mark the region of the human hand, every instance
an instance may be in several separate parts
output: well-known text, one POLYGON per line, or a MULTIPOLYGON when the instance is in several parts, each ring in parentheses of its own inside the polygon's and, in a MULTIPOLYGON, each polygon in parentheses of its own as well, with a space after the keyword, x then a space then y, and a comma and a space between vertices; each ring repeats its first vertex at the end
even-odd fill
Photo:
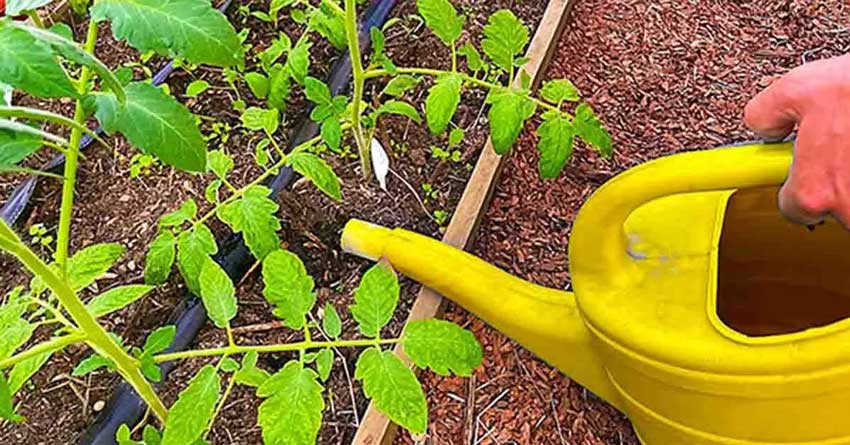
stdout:
POLYGON ((838 57, 805 64, 791 71, 754 97, 745 107, 745 122, 756 133, 769 140, 779 140, 787 136, 797 127, 798 132, 794 149, 794 157, 790 173, 779 194, 779 208, 788 219, 801 224, 817 224, 830 214, 850 229, 850 54, 838 57))

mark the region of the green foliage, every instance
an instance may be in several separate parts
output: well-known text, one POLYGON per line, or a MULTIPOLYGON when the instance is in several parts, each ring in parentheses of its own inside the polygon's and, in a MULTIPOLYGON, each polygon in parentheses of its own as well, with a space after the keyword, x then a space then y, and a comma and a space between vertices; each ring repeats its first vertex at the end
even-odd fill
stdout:
POLYGON ((461 35, 465 21, 464 17, 458 15, 452 4, 447 0, 417 0, 418 11, 425 20, 426 24, 443 43, 447 45, 453 45, 461 35))
POLYGON ((473 370, 481 365, 482 357, 481 347, 472 333, 448 321, 430 319, 413 321, 408 324, 402 337, 402 342, 405 354, 420 368, 430 368, 439 375, 453 375, 470 376, 473 370))
POLYGON ((44 366, 45 363, 49 360, 53 353, 54 352, 46 352, 35 355, 20 362, 15 365, 9 375, 9 384, 12 394, 13 394, 20 390, 33 375, 44 366))
POLYGON ((275 64, 270 68, 269 83, 268 104, 275 109, 281 111, 285 109, 285 101, 291 95, 290 74, 287 68, 279 64, 275 64))
POLYGON ((397 278, 394 271, 388 266, 381 264, 377 264, 369 269, 363 276, 359 285, 355 292, 355 304, 350 307, 351 314, 357 322, 361 332, 368 337, 380 337, 380 331, 391 319, 398 302, 400 290, 397 278))
POLYGON ((242 361, 240 368, 233 376, 235 382, 241 384, 253 387, 259 387, 270 378, 270 374, 266 371, 256 366, 258 355, 254 350, 245 354, 242 361))
POLYGON ((206 144, 194 118, 187 108, 158 88, 146 83, 135 82, 126 86, 126 103, 123 107, 112 94, 98 95, 96 116, 107 132, 120 132, 126 136, 133 145, 146 153, 152 153, 165 163, 186 171, 201 172, 206 171, 206 144))
POLYGON ((383 95, 387 95, 395 97, 399 97, 416 87, 420 83, 420 79, 417 78, 410 75, 400 75, 390 80, 382 92, 383 95))
POLYGON ((204 365, 189 383, 186 389, 179 394, 178 399, 169 410, 169 415, 166 421, 162 439, 162 445, 184 445, 191 444, 202 437, 215 408, 221 387, 220 377, 212 365, 204 365))
POLYGON ((551 103, 555 104, 559 104, 564 101, 568 101, 572 102, 580 100, 579 92, 576 86, 568 79, 558 79, 556 80, 544 82, 540 92, 541 97, 551 103))
POLYGON ((309 153, 304 152, 300 152, 289 156, 286 161, 295 171, 307 178, 318 188, 328 196, 337 201, 342 201, 339 179, 327 163, 319 157, 309 153))
POLYGON ((11 166, 16 164, 42 147, 42 138, 37 135, 26 133, 16 132, 4 129, 0 129, 0 166, 11 166))
POLYGON ((528 28, 509 10, 500 10, 491 15, 483 31, 485 37, 481 43, 483 51, 493 62, 496 66, 507 72, 513 72, 513 68, 518 62, 517 58, 522 52, 529 40, 528 28))
POLYGON ((96 353, 79 362, 72 372, 71 375, 75 377, 79 377, 84 376, 99 369, 106 367, 112 369, 114 365, 111 360, 103 357, 96 353))
POLYGON ((270 134, 274 133, 277 129, 279 125, 279 113, 277 109, 264 109, 255 107, 251 107, 246 109, 241 116, 242 125, 249 130, 262 130, 270 134))
POLYGON ((378 109, 376 115, 387 114, 394 114, 404 116, 409 118, 418 124, 421 124, 421 117, 416 108, 409 103, 397 100, 391 100, 382 104, 378 109))
POLYGON ((364 393, 375 403, 377 409, 391 420, 414 433, 423 434, 427 430, 428 410, 424 393, 412 370, 405 365, 392 351, 382 351, 376 348, 368 348, 362 352, 356 364, 355 373, 355 379, 362 381, 364 393))
POLYGON ((457 109, 460 102, 460 94, 463 83, 462 76, 455 74, 444 74, 437 78, 436 83, 430 88, 426 103, 426 118, 430 132, 435 135, 442 133, 447 127, 457 109))
POLYGON ((333 305, 329 302, 324 305, 323 311, 322 328, 327 335, 332 338, 337 338, 341 335, 342 327, 341 318, 333 305))
POLYGON ((201 296, 208 316, 218 328, 224 328, 229 327, 229 322, 237 314, 237 303, 235 295, 235 288, 230 278, 222 268, 214 260, 210 259, 203 264, 200 277, 201 296))
POLYGON ((8 0, 6 3, 5 13, 9 16, 17 16, 27 11, 33 11, 52 2, 54 0, 8 0))
POLYGON ((200 95, 206 91, 210 88, 210 84, 204 80, 195 80, 188 85, 186 89, 185 95, 188 97, 196 97, 200 95))
POLYGON ((280 242, 277 232, 280 228, 280 222, 276 215, 279 205, 269 198, 271 190, 263 186, 250 186, 245 192, 241 198, 221 206, 218 211, 219 218, 231 227, 235 232, 243 234, 246 244, 256 258, 262 260, 268 254, 279 247, 280 242))
POLYGON ((266 398, 259 407, 258 422, 262 430, 264 444, 315 445, 321 423, 324 404, 321 385, 317 380, 317 375, 313 370, 305 368, 300 362, 294 360, 289 362, 277 373, 272 376, 257 389, 257 395, 266 398))
POLYGON ((264 260, 262 273, 264 285, 263 295, 275 308, 274 315, 282 319, 285 325, 294 329, 300 329, 305 325, 307 313, 312 309, 316 299, 313 279, 308 275, 302 262, 296 255, 288 251, 278 249, 270 253, 264 260))
POLYGON ((125 253, 125 248, 119 244, 111 243, 104 243, 87 247, 77 252, 69 259, 67 267, 68 271, 66 279, 70 287, 75 290, 80 290, 86 288, 110 269, 114 264, 125 253))
POLYGON ((86 308, 96 317, 105 315, 127 306, 138 300, 151 291, 155 287, 146 285, 127 285, 111 289, 95 297, 86 304, 86 308))
POLYGON ((39 41, 28 32, 11 26, 0 20, 0 81, 13 87, 38 97, 78 97, 76 92, 53 52, 49 46, 39 41))
POLYGON ((596 115, 593 110, 588 104, 582 103, 576 108, 573 128, 576 135, 593 147, 606 158, 612 156, 612 143, 610 135, 596 115))
POLYGON ((481 56, 479 52, 471 43, 468 42, 463 45, 457 50, 458 54, 466 58, 468 68, 474 72, 476 72, 486 68, 486 65, 481 56))
POLYGON ((177 255, 178 267, 190 291, 197 295, 201 294, 200 281, 200 276, 203 266, 209 259, 210 255, 215 254, 218 250, 214 237, 206 225, 200 224, 192 229, 181 233, 178 238, 178 253, 177 255))
POLYGON ((543 121, 536 131, 539 138, 538 149, 540 153, 539 172, 543 178, 554 178, 559 175, 571 155, 573 147, 573 126, 570 120, 560 113, 554 112, 548 112, 543 114, 543 121))
POLYGON ((245 79, 253 95, 259 99, 263 99, 267 97, 269 92, 269 81, 267 77, 261 73, 257 72, 250 72, 245 74, 245 79))
POLYGON ((132 46, 142 52, 153 51, 162 56, 178 56, 196 64, 207 64, 224 67, 239 65, 243 62, 244 55, 240 40, 230 22, 206 0, 98 0, 91 10, 92 19, 98 22, 110 19, 113 33, 117 39, 126 41, 132 46))
POLYGON ((333 0, 323 0, 321 7, 310 15, 308 29, 315 31, 325 38, 337 49, 344 49, 347 44, 344 21, 342 16, 338 15, 329 7, 324 2, 333 0))
POLYGON ((25 419, 17 413, 13 404, 12 397, 12 393, 6 380, 2 373, 0 373, 0 418, 8 420, 15 423, 20 423, 25 419))
POLYGON ((188 221, 191 221, 197 215, 197 205, 193 199, 189 198, 187 201, 183 202, 179 208, 175 211, 162 216, 159 221, 160 227, 177 227, 188 221))
POLYGON ((508 152, 518 137, 526 120, 532 116, 536 109, 535 103, 529 99, 525 92, 507 89, 492 90, 486 101, 491 104, 488 115, 493 146, 496 153, 503 155, 508 152))

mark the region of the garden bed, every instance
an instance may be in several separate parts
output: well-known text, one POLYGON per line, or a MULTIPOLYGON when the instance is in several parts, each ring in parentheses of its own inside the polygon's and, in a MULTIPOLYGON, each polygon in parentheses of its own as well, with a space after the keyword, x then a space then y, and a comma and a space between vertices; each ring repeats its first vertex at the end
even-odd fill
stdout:
MULTIPOLYGON (((341 179, 344 202, 336 203, 302 182, 280 196, 284 246, 299 255, 316 281, 319 304, 331 299, 339 309, 351 304, 352 292, 368 263, 342 253, 337 242, 343 223, 355 217, 390 226, 402 226, 438 237, 445 223, 435 221, 435 211, 451 212, 460 197, 479 152, 487 140, 487 126, 482 114, 484 93, 467 91, 453 122, 467 131, 456 162, 431 158, 431 145, 445 146, 445 141, 430 135, 426 128, 395 117, 387 117, 376 136, 390 154, 393 173, 388 178, 388 191, 382 191, 374 181, 362 182, 355 158, 332 157, 330 162, 341 179), (435 192, 423 197, 426 183, 435 192)), ((99 290, 142 281, 146 248, 157 232, 157 219, 191 196, 201 204, 208 176, 193 176, 158 167, 135 179, 128 176, 133 151, 123 138, 113 138, 113 150, 96 145, 85 154, 79 179, 72 251, 100 242, 118 242, 128 249, 114 273, 98 281, 99 290)), ((33 379, 34 389, 24 390, 16 400, 28 422, 18 425, 0 425, 0 443, 74 444, 120 380, 113 374, 100 371, 82 378, 69 377, 74 365, 91 352, 86 347, 73 347, 58 355, 33 379)), ((131 344, 141 344, 152 330, 168 322, 183 295, 183 283, 177 276, 139 302, 106 318, 105 324, 131 344)), ((330 395, 319 443, 349 443, 367 403, 357 384, 351 380, 357 351, 343 351, 348 372, 334 372, 328 385, 330 395)), ((391 14, 402 22, 387 32, 405 34, 389 41, 387 51, 397 64, 448 68, 448 53, 421 23, 409 18, 416 8, 414 2, 402 2, 391 14)), ((241 310, 233 323, 240 344, 264 344, 291 341, 301 337, 276 325, 261 292, 259 274, 255 272, 236 288, 241 310)), ((168 82, 172 93, 181 95, 192 80, 204 79, 213 87, 186 103, 193 112, 237 129, 241 114, 231 109, 232 92, 227 89, 220 69, 200 67, 191 75, 179 69, 168 82)), ((211 443, 261 443, 260 431, 255 422, 258 400, 251 389, 237 386, 210 436, 211 443)), ((533 31, 546 4, 501 0, 492 2, 454 1, 455 5, 467 15, 466 39, 478 35, 488 16, 499 8, 511 8, 533 31)), ((256 140, 233 130, 229 140, 213 139, 210 146, 225 148, 237 163, 231 177, 238 188, 260 173, 253 159, 256 140)), ((241 3, 255 10, 267 10, 268 1, 237 2, 228 14, 235 27, 252 29, 248 41, 254 47, 249 56, 266 47, 278 29, 238 10, 241 3)), ((51 234, 56 227, 60 187, 43 181, 21 231, 34 224, 43 224, 51 234)), ((192 375, 209 360, 193 359, 179 365, 159 392, 168 406, 192 375)), ((106 37, 97 45, 97 54, 113 68, 134 60, 136 52, 106 37)), ((327 44, 314 45, 311 75, 323 79, 339 53, 327 44)), ((0 281, 5 291, 28 280, 11 258, 0 256, 0 281)), ((387 334, 398 334, 418 286, 403 280, 401 304, 387 334)), ((283 133, 289 133, 306 114, 306 100, 297 94, 288 105, 283 133)), ((227 343, 222 331, 206 327, 195 341, 195 347, 211 347, 227 343)), ((261 357, 261 367, 276 370, 293 355, 279 354, 261 357)), ((19 178, 3 176, 0 190, 7 196, 19 178)), ((239 84, 240 95, 250 106, 256 104, 248 87, 239 84)), ((354 321, 343 317, 343 337, 357 330, 354 321)), ((50 109, 69 114, 70 102, 54 102, 50 109)), ((220 223, 211 226, 221 242, 229 230, 220 223)), ((78 35, 85 32, 85 24, 68 19, 78 35)), ((164 62, 156 58, 144 64, 153 70, 164 62)), ((212 131, 211 120, 205 120, 204 133, 212 131)), ((290 32, 284 19, 279 30, 290 32)), ((135 67, 137 77, 142 77, 141 67, 135 67)), ((422 96, 423 86, 414 95, 422 96)), ((104 25, 102 35, 110 35, 104 25)))
MULTIPOLYGON (((841 1, 800 2, 792 1, 701 2, 581 0, 575 6, 546 77, 572 79, 598 111, 615 140, 615 156, 606 162, 584 147, 577 148, 561 179, 543 182, 537 172, 536 138, 530 130, 521 135, 519 148, 508 159, 472 252, 515 275, 555 288, 570 287, 567 250, 571 225, 579 208, 593 190, 615 174, 650 159, 675 152, 711 147, 754 139, 741 120, 745 103, 778 76, 804 62, 847 53, 850 49, 850 12, 841 1)), ((638 444, 626 417, 473 316, 450 304, 445 317, 473 330, 484 346, 484 365, 468 380, 427 375, 425 379, 434 419, 430 427, 428 444, 531 444, 634 445, 638 444)), ((412 443, 408 434, 401 434, 395 443, 412 443)))

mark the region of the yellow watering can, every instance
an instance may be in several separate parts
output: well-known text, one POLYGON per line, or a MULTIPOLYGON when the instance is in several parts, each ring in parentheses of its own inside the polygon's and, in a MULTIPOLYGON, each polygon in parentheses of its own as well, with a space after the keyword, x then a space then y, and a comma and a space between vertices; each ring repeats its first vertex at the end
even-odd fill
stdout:
POLYGON ((581 210, 574 225, 569 252, 574 293, 545 288, 523 281, 469 254, 423 236, 400 229, 392 230, 352 219, 341 236, 344 249, 370 259, 385 258, 402 273, 434 289, 473 312, 627 414, 644 445, 850 444, 850 318, 850 235, 836 223, 829 222, 812 230, 786 222, 776 210, 777 187, 784 181, 792 160, 791 144, 750 145, 674 155, 643 164, 612 179, 593 194, 581 210))

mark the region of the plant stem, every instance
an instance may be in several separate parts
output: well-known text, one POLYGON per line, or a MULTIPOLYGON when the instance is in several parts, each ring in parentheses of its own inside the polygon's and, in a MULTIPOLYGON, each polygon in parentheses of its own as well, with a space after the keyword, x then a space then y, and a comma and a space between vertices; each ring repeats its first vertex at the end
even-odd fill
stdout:
POLYGON ((45 29, 45 26, 40 16, 37 11, 31 10, 26 12, 26 14, 37 28, 45 29))
POLYGON ((135 390, 148 405, 161 421, 165 421, 167 410, 149 383, 140 371, 136 360, 132 357, 108 335, 107 331, 100 325, 73 290, 67 283, 65 279, 56 274, 53 269, 44 262, 31 250, 27 247, 14 235, 3 235, 9 230, 3 230, 0 234, 0 247, 16 257, 51 290, 79 328, 82 333, 87 344, 93 348, 97 353, 111 360, 115 365, 118 372, 135 390))
POLYGON ((225 403, 231 392, 236 382, 234 376, 235 378, 235 373, 230 376, 230 377, 224 393, 221 397, 216 406, 213 414, 208 424, 206 431, 204 435, 205 440, 211 432, 214 425, 215 420, 223 408, 225 403))
POLYGON ((457 65, 458 59, 457 54, 456 43, 452 40, 451 47, 451 52, 452 72, 457 72, 457 65))
POLYGON ((365 79, 359 42, 356 5, 356 0, 345 0, 345 28, 349 52, 352 64, 353 90, 351 119, 354 137, 358 150, 363 178, 368 180, 371 176, 372 170, 369 147, 364 137, 361 121, 361 105, 365 79))
MULTIPOLYGON (((71 133, 64 170, 64 178, 57 239, 56 261, 59 266, 62 277, 67 277, 67 261, 69 250, 71 225, 72 221, 74 198, 80 143, 83 132, 78 128, 74 128, 71 133)), ((76 102, 74 117, 74 121, 81 125, 85 124, 86 114, 83 106, 82 97, 87 93, 88 85, 91 75, 91 70, 83 65, 77 87, 80 98, 76 102)), ((92 20, 89 24, 84 50, 89 53, 93 53, 97 37, 97 23, 92 20)))
POLYGON ((162 354, 155 356, 154 361, 159 363, 181 359, 214 356, 240 354, 253 351, 259 353, 265 353, 295 351, 302 351, 312 349, 316 349, 338 347, 366 347, 400 343, 400 339, 362 339, 358 340, 314 341, 306 341, 284 344, 262 345, 251 345, 253 346, 242 345, 184 351, 162 354))
POLYGON ((72 344, 84 341, 86 336, 80 332, 76 332, 71 334, 49 340, 38 344, 18 354, 0 361, 0 370, 8 368, 18 363, 43 353, 54 352, 72 344))

